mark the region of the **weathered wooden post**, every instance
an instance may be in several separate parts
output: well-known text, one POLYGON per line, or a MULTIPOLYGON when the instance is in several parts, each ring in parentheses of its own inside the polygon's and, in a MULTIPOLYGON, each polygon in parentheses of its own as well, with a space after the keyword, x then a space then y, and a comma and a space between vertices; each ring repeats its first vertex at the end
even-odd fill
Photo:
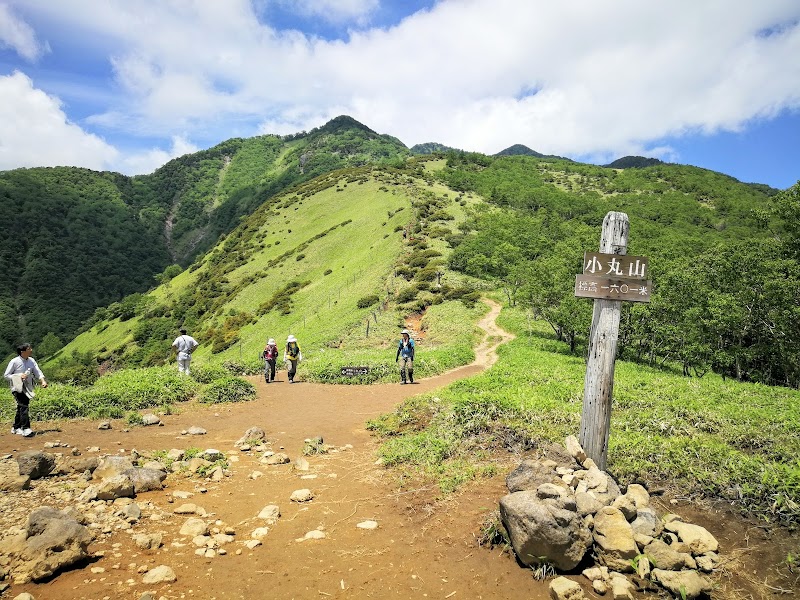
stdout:
POLYGON ((593 317, 590 334, 580 433, 580 442, 588 456, 602 469, 606 469, 615 363, 622 301, 649 302, 653 283, 647 279, 649 265, 646 257, 626 256, 629 224, 627 214, 618 212, 609 212, 604 219, 599 253, 585 253, 583 274, 576 276, 575 297, 594 298, 593 317))
MULTIPOLYGON (((594 299, 593 317, 589 341, 580 434, 579 440, 587 455, 592 458, 601 470, 605 470, 608 446, 615 363, 621 307, 621 300, 594 299)), ((617 212, 609 212, 604 218, 599 251, 606 254, 625 255, 627 250, 629 223, 628 214, 617 212)))

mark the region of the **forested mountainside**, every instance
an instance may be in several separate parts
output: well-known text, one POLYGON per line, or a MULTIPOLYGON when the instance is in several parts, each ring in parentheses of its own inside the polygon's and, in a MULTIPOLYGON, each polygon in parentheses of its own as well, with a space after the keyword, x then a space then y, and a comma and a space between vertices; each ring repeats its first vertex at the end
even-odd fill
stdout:
POLYGON ((688 166, 661 164, 644 168, 621 170, 527 156, 494 157, 451 151, 445 155, 418 157, 394 166, 336 171, 288 191, 260 208, 205 257, 199 269, 128 303, 130 315, 122 317, 123 302, 96 313, 76 349, 85 352, 102 349, 98 360, 131 360, 137 364, 157 364, 169 355, 163 344, 179 323, 190 322, 205 345, 222 357, 243 334, 249 343, 261 343, 259 332, 276 325, 265 313, 287 305, 288 327, 300 317, 287 302, 296 301, 300 314, 326 317, 333 330, 321 328, 307 342, 323 346, 337 343, 363 316, 355 305, 360 298, 383 298, 403 314, 417 313, 450 297, 475 297, 475 289, 502 289, 509 303, 529 308, 533 317, 547 321, 572 353, 582 354, 590 324, 591 302, 573 297, 574 276, 582 271, 583 252, 597 250, 601 223, 608 210, 623 211, 631 218, 628 254, 648 256, 654 289, 651 304, 624 304, 619 356, 649 364, 682 364, 685 374, 700 375, 711 370, 736 379, 797 387, 800 382, 800 343, 792 332, 800 327, 798 245, 798 185, 777 195, 715 172, 688 166), (338 310, 318 296, 342 298, 342 273, 349 273, 368 256, 372 256, 371 283, 358 278, 358 295, 338 310), (402 232, 410 236, 402 244, 388 243, 402 232), (348 259, 336 249, 341 243, 356 258, 348 259), (437 283, 458 281, 457 292, 437 283), (316 248, 312 262, 306 248, 316 248))
POLYGON ((410 152, 398 139, 380 134, 344 115, 319 128, 289 136, 266 135, 248 139, 234 138, 214 147, 170 161, 150 175, 132 177, 68 167, 20 169, 0 173, 0 262, 6 279, 0 293, 0 353, 7 355, 18 341, 47 342, 42 350, 47 354, 74 336, 82 322, 98 307, 106 306, 134 292, 143 292, 156 283, 155 277, 169 267, 166 277, 188 265, 214 245, 219 238, 276 193, 337 168, 403 160, 410 152))
POLYGON ((580 349, 590 325, 591 303, 573 297, 574 275, 582 271, 583 252, 598 249, 600 224, 608 211, 622 211, 630 216, 629 254, 649 257, 654 290, 650 304, 624 303, 618 356, 655 364, 678 363, 686 373, 701 375, 709 370, 741 380, 797 387, 800 383, 800 341, 794 332, 800 328, 800 264, 798 260, 800 209, 800 184, 780 193, 741 182, 719 173, 688 166, 661 164, 644 168, 622 170, 526 157, 491 158, 480 155, 452 155, 438 177, 455 190, 480 194, 497 209, 476 214, 450 257, 451 269, 494 281, 505 289, 509 302, 529 306, 537 317, 548 321, 559 338, 580 349))
POLYGON ((422 155, 440 153, 451 151, 460 151, 460 150, 435 142, 427 142, 429 143, 416 144, 410 148, 410 152, 415 155, 422 155))

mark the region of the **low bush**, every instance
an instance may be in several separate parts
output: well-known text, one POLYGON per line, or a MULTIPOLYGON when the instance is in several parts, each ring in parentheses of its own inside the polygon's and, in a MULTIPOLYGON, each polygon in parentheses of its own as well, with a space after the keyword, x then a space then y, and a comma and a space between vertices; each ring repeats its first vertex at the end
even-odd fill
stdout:
POLYGON ((256 387, 251 383, 238 377, 228 376, 211 382, 202 392, 199 401, 203 403, 210 404, 247 401, 256 398, 256 387))
POLYGON ((375 294, 373 294, 360 298, 357 302, 357 308, 364 309, 362 308, 367 308, 379 302, 379 296, 375 294))

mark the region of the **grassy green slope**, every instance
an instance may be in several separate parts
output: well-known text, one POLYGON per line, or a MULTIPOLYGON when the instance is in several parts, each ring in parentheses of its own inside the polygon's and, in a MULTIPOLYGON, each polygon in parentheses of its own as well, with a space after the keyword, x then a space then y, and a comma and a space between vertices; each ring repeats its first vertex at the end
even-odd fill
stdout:
POLYGON ((202 343, 195 355, 197 364, 227 363, 250 373, 259 367, 258 355, 269 336, 283 343, 290 332, 300 338, 309 378, 333 380, 343 364, 365 364, 375 368, 371 380, 389 377, 393 358, 390 347, 407 315, 418 310, 419 301, 432 306, 422 323, 428 343, 420 355, 420 374, 438 372, 473 359, 472 348, 477 336, 474 323, 486 307, 470 307, 444 297, 436 285, 429 284, 409 301, 397 302, 397 295, 417 284, 398 275, 396 267, 420 250, 416 243, 424 239, 427 250, 440 257, 429 262, 440 270, 443 282, 464 287, 465 277, 450 273, 445 266, 449 246, 442 238, 428 236, 419 216, 434 201, 442 221, 427 219, 440 237, 454 232, 477 197, 455 201, 456 194, 441 184, 425 178, 424 171, 362 168, 336 172, 298 187, 264 204, 197 264, 146 295, 132 319, 100 320, 66 347, 46 367, 76 353, 123 362, 143 349, 133 338, 150 322, 171 323, 145 364, 159 364, 170 357, 169 343, 179 324, 186 324, 202 343), (359 309, 358 301, 371 295, 376 299, 359 309), (281 302, 281 295, 294 281, 296 288, 281 302))
MULTIPOLYGON (((643 481, 651 485, 668 483, 679 486, 682 494, 719 497, 765 519, 797 524, 800 511, 800 391, 732 381, 710 374, 700 379, 617 360, 610 434, 609 471, 624 482, 643 481)), ((500 349, 500 360, 492 369, 467 380, 462 380, 432 394, 408 400, 395 411, 372 422, 370 427, 387 438, 381 450, 385 463, 434 477, 444 490, 451 490, 470 477, 507 469, 508 451, 516 453, 562 441, 568 435, 579 434, 586 360, 568 353, 567 345, 556 341, 542 323, 527 321, 524 312, 505 308, 498 323, 519 337, 500 349)))

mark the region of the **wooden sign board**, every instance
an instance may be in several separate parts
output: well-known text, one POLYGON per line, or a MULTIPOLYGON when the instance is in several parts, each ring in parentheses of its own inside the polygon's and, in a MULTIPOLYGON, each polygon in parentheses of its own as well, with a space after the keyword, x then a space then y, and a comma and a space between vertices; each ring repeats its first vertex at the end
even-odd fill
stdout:
POLYGON ((637 280, 647 280, 649 263, 647 257, 610 254, 595 252, 585 252, 584 259, 583 275, 599 277, 636 279, 637 280))
POLYGON ((652 285, 652 281, 624 278, 615 278, 600 276, 576 275, 575 289, 574 293, 575 297, 640 302, 649 302, 652 285))
POLYGON ((340 372, 342 376, 347 376, 349 377, 369 374, 370 368, 366 366, 347 366, 341 368, 340 372))

